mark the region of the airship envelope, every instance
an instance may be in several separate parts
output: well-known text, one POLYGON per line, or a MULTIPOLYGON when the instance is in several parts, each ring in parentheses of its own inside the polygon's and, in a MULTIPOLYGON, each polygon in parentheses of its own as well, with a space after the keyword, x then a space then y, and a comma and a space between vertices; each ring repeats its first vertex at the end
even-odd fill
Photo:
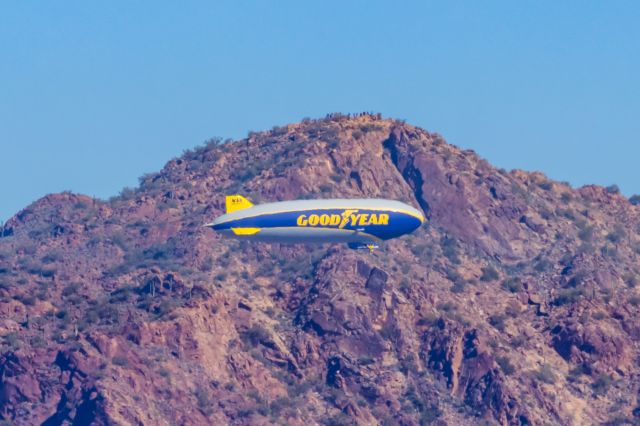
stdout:
POLYGON ((424 215, 417 209, 399 201, 380 199, 328 199, 285 201, 255 205, 240 195, 231 195, 226 197, 226 214, 219 217, 212 223, 205 225, 226 236, 239 239, 258 241, 284 243, 324 243, 333 242, 348 243, 351 248, 375 248, 379 242, 395 238, 413 231, 423 224, 425 220, 424 215))

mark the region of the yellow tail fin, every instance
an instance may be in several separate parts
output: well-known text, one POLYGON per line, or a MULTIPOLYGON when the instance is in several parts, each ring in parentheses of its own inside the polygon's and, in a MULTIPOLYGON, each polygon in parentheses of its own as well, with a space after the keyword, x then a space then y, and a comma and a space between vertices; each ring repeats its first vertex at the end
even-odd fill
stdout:
POLYGON ((230 213, 239 210, 249 208, 253 206, 253 204, 241 195, 235 194, 237 195, 232 195, 226 196, 226 213, 230 213))

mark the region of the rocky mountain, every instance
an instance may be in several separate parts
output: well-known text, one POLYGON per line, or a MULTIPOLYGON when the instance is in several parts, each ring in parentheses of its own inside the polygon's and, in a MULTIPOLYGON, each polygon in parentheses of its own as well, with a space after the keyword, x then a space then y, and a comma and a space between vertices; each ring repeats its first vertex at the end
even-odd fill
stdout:
POLYGON ((143 176, 137 189, 126 189, 108 202, 70 193, 48 195, 27 207, 0 228, 0 416, 6 424, 271 425, 465 425, 470 424, 533 425, 640 424, 639 390, 640 294, 640 210, 611 187, 588 186, 578 189, 547 179, 542 173, 498 170, 474 153, 448 144, 438 135, 404 123, 369 114, 339 115, 271 129, 236 142, 215 140, 168 162, 161 172, 143 176), (311 198, 383 197, 403 201, 422 209, 429 221, 413 234, 389 242, 372 254, 336 246, 264 245, 227 240, 201 225, 223 213, 224 195, 238 192, 257 202, 311 198))

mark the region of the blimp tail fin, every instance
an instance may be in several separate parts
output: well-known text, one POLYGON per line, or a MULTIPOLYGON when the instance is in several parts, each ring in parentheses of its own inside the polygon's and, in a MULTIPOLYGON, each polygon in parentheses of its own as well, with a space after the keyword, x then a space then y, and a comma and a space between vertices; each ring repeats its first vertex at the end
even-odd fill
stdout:
POLYGON ((253 205, 252 203, 241 195, 236 194, 232 195, 226 196, 226 213, 230 213, 235 211, 252 207, 253 205))

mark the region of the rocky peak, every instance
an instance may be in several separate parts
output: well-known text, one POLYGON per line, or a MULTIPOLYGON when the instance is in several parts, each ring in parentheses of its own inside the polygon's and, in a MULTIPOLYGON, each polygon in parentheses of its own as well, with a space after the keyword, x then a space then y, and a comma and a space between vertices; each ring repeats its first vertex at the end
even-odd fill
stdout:
POLYGON ((0 333, 2 337, 0 417, 12 423, 289 424, 476 424, 482 420, 502 424, 573 424, 638 422, 637 342, 640 335, 638 277, 640 210, 614 191, 595 186, 574 189, 538 173, 498 170, 473 152, 447 144, 442 137, 406 123, 372 114, 335 115, 254 133, 239 141, 213 140, 168 162, 161 171, 141 177, 139 185, 106 202, 71 193, 47 195, 11 218, 0 232, 0 333), (223 212, 225 194, 241 192, 257 203, 301 198, 374 197, 397 199, 424 210, 429 222, 413 234, 389 242, 373 254, 351 251, 341 246, 295 246, 250 244, 224 239, 200 226, 223 212))

